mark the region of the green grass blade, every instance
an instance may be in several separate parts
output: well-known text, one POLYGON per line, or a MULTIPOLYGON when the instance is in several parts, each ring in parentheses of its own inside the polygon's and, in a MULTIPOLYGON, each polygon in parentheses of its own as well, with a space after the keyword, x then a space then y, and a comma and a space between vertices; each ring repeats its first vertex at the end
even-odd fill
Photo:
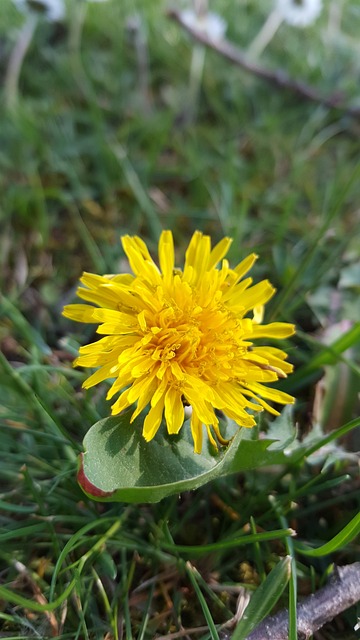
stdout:
MULTIPOLYGON (((323 367, 327 365, 333 365, 340 361, 343 361, 342 354, 360 341, 360 323, 356 323, 353 327, 330 345, 321 344, 311 339, 312 344, 316 342, 317 347, 322 349, 310 361, 293 373, 286 385, 284 383, 284 388, 288 387, 292 389, 297 389, 306 384, 309 376, 323 367)), ((359 372, 358 367, 354 366, 355 373, 359 372)), ((310 342, 307 336, 306 341, 310 342)))
POLYGON ((31 610, 33 611, 42 612, 54 611, 58 607, 66 600, 73 590, 76 584, 76 579, 74 577, 58 598, 49 603, 43 604, 43 605, 28 599, 20 595, 5 587, 0 586, 0 597, 6 601, 13 603, 31 610))
MULTIPOLYGON (((291 558, 290 569, 289 592, 289 640, 297 640, 298 637, 297 632, 297 569, 295 556, 294 543, 292 538, 288 537, 285 541, 285 545, 289 556, 291 558)), ((281 525, 284 527, 288 526, 286 519, 281 513, 281 507, 278 503, 274 501, 274 507, 278 514, 281 525)))
POLYGON ((200 588, 197 581, 197 572, 196 568, 192 566, 190 562, 185 563, 185 569, 195 591, 202 609, 205 619, 209 629, 212 640, 219 640, 219 636, 209 608, 200 588))
POLYGON ((308 457, 329 443, 337 439, 341 438, 352 430, 360 426, 360 417, 359 417, 343 425, 322 438, 307 449, 305 453, 306 457, 308 457))
POLYGON ((151 201, 144 188, 136 171, 129 158, 126 150, 122 145, 118 144, 118 145, 110 147, 114 155, 123 171, 125 177, 144 215, 147 219, 151 233, 154 239, 157 239, 162 230, 161 224, 151 201))
POLYGON ((36 523, 38 524, 33 524, 26 526, 14 528, 13 529, 0 534, 0 543, 20 537, 25 536, 36 534, 48 529, 46 523, 36 523))
MULTIPOLYGON (((97 520, 90 522, 77 531, 67 542, 59 555, 58 559, 55 566, 52 578, 51 586, 50 591, 50 600, 53 599, 57 577, 60 571, 62 565, 67 555, 73 548, 77 541, 81 540, 89 531, 95 528, 100 524, 104 524, 107 522, 113 522, 115 518, 105 518, 101 520, 97 520)), ((120 527, 120 521, 114 523, 120 527)))
POLYGON ((330 206, 324 222, 319 228, 312 241, 306 253, 302 259, 301 264, 294 274, 288 285, 277 297, 276 303, 273 307, 271 319, 274 319, 281 311, 284 307, 286 302, 294 292, 297 286, 299 281, 311 262, 318 249, 319 243, 322 242, 332 221, 341 209, 346 197, 355 183, 360 173, 360 163, 356 166, 347 182, 339 193, 334 193, 333 204, 330 206))
POLYGON ((266 541, 283 539, 294 534, 294 529, 281 529, 268 532, 253 534, 249 534, 229 540, 225 540, 214 543, 196 546, 194 545, 178 545, 160 541, 161 548, 175 552, 200 555, 237 547, 266 541))
POLYGON ((146 632, 148 625, 150 615, 150 611, 154 593, 155 585, 156 584, 152 584, 149 592, 146 604, 144 609, 143 616, 138 636, 138 640, 144 640, 146 632))
POLYGON ((0 320, 2 316, 8 317, 16 330, 30 346, 35 346, 41 354, 51 355, 51 349, 46 343, 42 335, 29 323, 21 312, 9 299, 4 296, 1 296, 1 305, 0 320))
POLYGON ((251 632, 271 611, 283 592, 291 576, 291 560, 290 556, 286 556, 275 566, 264 581, 253 594, 250 601, 245 610, 242 618, 238 624, 232 636, 232 640, 246 640, 246 638, 251 632))
POLYGON ((307 549, 298 543, 294 545, 298 553, 311 557, 322 557, 334 552, 342 548, 356 538, 360 532, 360 513, 358 513, 344 528, 327 543, 315 549, 307 549))
POLYGON ((27 514, 33 513, 36 511, 37 507, 36 505, 31 505, 27 506, 23 505, 13 504, 10 503, 0 499, 0 510, 5 511, 7 511, 17 513, 29 513, 27 514))

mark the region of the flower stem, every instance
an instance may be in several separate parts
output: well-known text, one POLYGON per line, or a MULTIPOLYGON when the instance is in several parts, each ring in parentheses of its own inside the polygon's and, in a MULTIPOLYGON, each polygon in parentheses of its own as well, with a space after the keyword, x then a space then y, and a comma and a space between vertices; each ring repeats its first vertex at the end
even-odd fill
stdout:
POLYGON ((32 40, 37 23, 37 17, 30 13, 23 27, 20 31, 15 45, 11 53, 9 63, 7 68, 4 87, 5 87, 5 98, 6 108, 10 111, 16 108, 18 103, 19 89, 19 80, 23 62, 32 40))
POLYGON ((259 58, 260 56, 271 41, 272 40, 283 21, 283 18, 279 11, 275 10, 269 14, 267 19, 258 33, 248 48, 247 52, 249 57, 253 59, 259 58))

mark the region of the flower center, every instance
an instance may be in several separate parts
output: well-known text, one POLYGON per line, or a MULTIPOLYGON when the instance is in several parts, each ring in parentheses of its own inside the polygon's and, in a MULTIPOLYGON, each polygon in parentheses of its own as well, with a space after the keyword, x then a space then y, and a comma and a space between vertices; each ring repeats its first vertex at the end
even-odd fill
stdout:
POLYGON ((200 307, 192 296, 191 300, 187 300, 182 309, 177 305, 166 306, 158 313, 148 320, 142 341, 146 354, 159 366, 157 377, 162 378, 166 374, 170 381, 177 382, 183 378, 184 373, 194 375, 215 384, 219 380, 228 380, 233 377, 232 366, 234 359, 241 357, 247 349, 243 339, 243 330, 241 321, 235 320, 229 312, 221 307, 215 300, 206 307, 200 307))

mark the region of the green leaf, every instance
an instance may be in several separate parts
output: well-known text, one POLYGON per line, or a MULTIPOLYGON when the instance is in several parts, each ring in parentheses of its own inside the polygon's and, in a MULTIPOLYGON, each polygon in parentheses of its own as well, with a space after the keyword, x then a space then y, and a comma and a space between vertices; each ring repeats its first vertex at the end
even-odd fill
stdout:
POLYGON ((360 514, 357 514, 332 540, 315 549, 309 549, 301 547, 299 543, 295 545, 298 552, 304 555, 312 557, 321 557, 334 552, 346 545, 359 535, 360 531, 360 514))
POLYGON ((244 640, 251 632, 271 611, 279 599, 285 588, 289 580, 291 571, 291 556, 286 556, 275 566, 264 581, 253 594, 250 601, 245 610, 242 618, 235 629, 231 640, 244 640))
POLYGON ((289 459, 280 451, 267 451, 273 440, 246 440, 243 436, 245 430, 229 424, 230 436, 236 433, 228 447, 215 454, 204 444, 203 451, 200 455, 193 452, 193 444, 188 420, 184 425, 179 436, 168 436, 163 428, 151 442, 146 442, 142 435, 142 421, 140 417, 130 425, 129 421, 130 413, 121 416, 106 418, 93 425, 85 436, 84 443, 85 453, 81 455, 78 481, 85 493, 96 500, 105 501, 138 502, 156 502, 167 496, 196 488, 218 477, 263 465, 287 463, 289 459))
POLYGON ((99 555, 96 561, 98 571, 101 575, 105 575, 107 577, 111 580, 115 580, 117 576, 117 566, 111 554, 107 551, 103 550, 99 555))
POLYGON ((271 422, 267 431, 267 437, 270 439, 274 439, 274 441, 268 448, 273 451, 283 450, 293 444, 296 438, 296 429, 294 425, 293 406, 289 405, 283 408, 283 412, 271 422))
POLYGON ((356 262, 358 263, 348 265, 348 266, 343 268, 340 275, 339 284, 339 288, 351 288, 358 289, 360 285, 360 262, 356 262))

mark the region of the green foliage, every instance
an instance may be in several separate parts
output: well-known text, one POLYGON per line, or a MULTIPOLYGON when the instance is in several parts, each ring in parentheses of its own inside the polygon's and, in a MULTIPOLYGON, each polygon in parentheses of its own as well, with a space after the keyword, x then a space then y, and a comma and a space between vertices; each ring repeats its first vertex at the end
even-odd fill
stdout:
POLYGON ((252 597, 244 612, 243 616, 236 628, 232 636, 232 640, 245 640, 249 633, 266 617, 276 604, 283 592, 290 578, 290 565, 291 561, 290 557, 286 556, 271 570, 266 579, 256 591, 252 597))
POLYGON ((272 440, 254 440, 244 438, 244 430, 238 429, 233 425, 236 431, 231 442, 227 448, 219 452, 208 450, 198 455, 194 454, 189 421, 185 422, 184 433, 178 436, 158 436, 148 444, 142 436, 142 418, 138 417, 131 426, 129 422, 130 412, 117 417, 105 418, 90 428, 84 439, 85 452, 82 456, 78 478, 81 486, 88 495, 98 500, 128 502, 156 502, 167 496, 197 488, 216 478, 266 465, 288 463, 287 457, 283 453, 267 450, 272 440))

